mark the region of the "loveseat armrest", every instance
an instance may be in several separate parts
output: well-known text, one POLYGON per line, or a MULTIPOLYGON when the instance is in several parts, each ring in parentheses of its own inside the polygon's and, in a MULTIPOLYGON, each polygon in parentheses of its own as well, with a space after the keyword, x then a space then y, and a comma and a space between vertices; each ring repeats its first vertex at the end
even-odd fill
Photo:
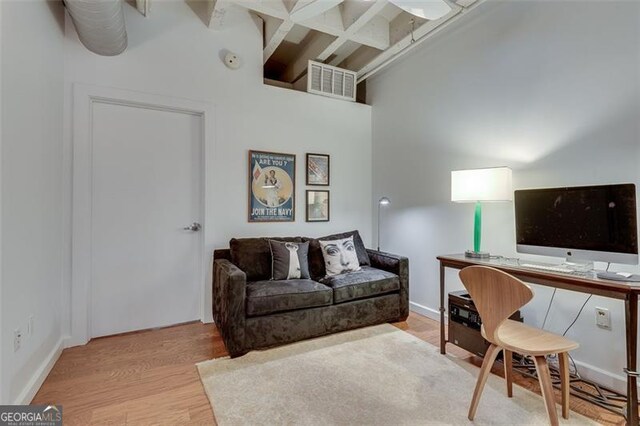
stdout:
POLYGON ((371 262, 372 267, 393 273, 399 276, 400 284, 400 321, 404 321, 408 317, 409 311, 409 259, 406 257, 392 254, 371 249, 366 249, 371 262))
POLYGON ((216 259, 213 263, 213 314, 215 323, 220 331, 228 351, 231 357, 238 356, 244 354, 245 318, 246 274, 230 261, 226 259, 216 259))

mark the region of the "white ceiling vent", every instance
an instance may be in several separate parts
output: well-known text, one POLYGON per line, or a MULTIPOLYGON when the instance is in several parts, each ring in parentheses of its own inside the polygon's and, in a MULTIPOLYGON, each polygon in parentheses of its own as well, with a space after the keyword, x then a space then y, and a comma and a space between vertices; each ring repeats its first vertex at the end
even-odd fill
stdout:
POLYGON ((322 63, 309 60, 308 64, 307 85, 307 92, 352 101, 356 100, 356 73, 348 70, 323 64, 322 63))

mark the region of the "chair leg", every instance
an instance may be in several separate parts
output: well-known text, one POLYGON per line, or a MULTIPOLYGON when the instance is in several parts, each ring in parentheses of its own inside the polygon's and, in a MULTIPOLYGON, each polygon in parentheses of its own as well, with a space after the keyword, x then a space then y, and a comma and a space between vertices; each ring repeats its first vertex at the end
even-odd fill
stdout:
POLYGON ((554 394, 549 370, 545 356, 535 356, 534 359, 542 394, 549 419, 552 426, 557 426, 559 423, 555 405, 554 394))
POLYGON ((559 363, 561 382, 562 404, 562 417, 568 420, 569 416, 570 379, 569 368, 569 361, 567 352, 559 353, 559 363))
POLYGON ((469 420, 473 420, 485 384, 497 356, 502 349, 492 343, 487 350, 482 365, 476 384, 471 404, 468 415, 469 420))
POLYGON ((507 394, 510 399, 513 395, 513 389, 512 366, 512 362, 513 358, 512 355, 512 351, 506 350, 506 348, 503 352, 504 360, 505 377, 507 388, 507 394))

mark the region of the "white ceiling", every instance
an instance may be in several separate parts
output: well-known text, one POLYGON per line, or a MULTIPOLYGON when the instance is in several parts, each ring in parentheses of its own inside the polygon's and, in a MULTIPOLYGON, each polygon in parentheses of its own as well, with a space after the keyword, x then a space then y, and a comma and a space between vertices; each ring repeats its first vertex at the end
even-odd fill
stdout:
MULTIPOLYGON (((230 8, 242 8, 259 17, 264 23, 263 33, 264 37, 263 62, 265 66, 265 76, 286 83, 293 83, 306 73, 308 60, 314 60, 356 71, 359 79, 363 79, 373 70, 416 41, 432 32, 441 25, 455 18, 479 0, 443 0, 451 7, 451 11, 441 18, 431 21, 409 14, 387 0, 209 0, 209 26, 214 29, 224 29, 226 12, 230 8)), ((424 4, 435 0, 414 0, 417 5, 424 4)))

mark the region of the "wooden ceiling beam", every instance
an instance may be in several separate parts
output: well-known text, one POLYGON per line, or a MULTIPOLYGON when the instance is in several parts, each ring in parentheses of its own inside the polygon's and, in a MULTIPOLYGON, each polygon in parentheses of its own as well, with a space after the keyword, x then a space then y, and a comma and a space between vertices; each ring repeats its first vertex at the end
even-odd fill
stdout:
MULTIPOLYGON (((264 37, 263 64, 267 62, 296 25, 318 32, 305 46, 295 60, 288 65, 280 77, 285 82, 292 83, 298 80, 306 71, 310 59, 326 62, 331 57, 330 65, 346 64, 347 68, 356 69, 358 73, 358 80, 365 78, 374 70, 389 61, 412 44, 410 21, 405 15, 392 15, 388 0, 208 0, 211 4, 211 14, 210 27, 214 28, 220 26, 229 4, 238 5, 262 16, 265 22, 264 37)), ((421 40, 443 24, 452 20, 470 4, 480 3, 480 0, 444 0, 453 8, 448 14, 439 19, 430 21, 415 18, 414 40, 421 40)))
POLYGON ((342 62, 340 66, 351 71, 360 69, 372 61, 376 57, 379 55, 379 52, 367 46, 361 46, 356 50, 342 62))
POLYGON ((207 4, 208 8, 208 17, 209 15, 208 27, 215 30, 220 30, 224 25, 225 16, 227 12, 227 8, 229 7, 229 0, 208 0, 207 4))
POLYGON ((353 25, 359 19, 369 10, 374 6, 374 2, 363 1, 359 0, 346 0, 340 5, 344 28, 347 29, 353 25))
POLYGON ((299 0, 294 7, 290 14, 291 19, 296 22, 301 22, 322 14, 337 6, 345 0, 314 0, 316 1, 299 0))
MULTIPOLYGON (((371 71, 384 63, 408 47, 412 44, 412 35, 408 33, 398 41, 365 65, 357 70, 358 82, 371 71)), ((439 19, 425 22, 413 31, 413 39, 418 40, 422 39, 435 30, 441 25, 449 21, 459 15, 463 8, 459 6, 453 6, 452 10, 446 15, 439 19)))
POLYGON ((355 42, 351 42, 342 46, 338 51, 335 57, 330 60, 327 64, 334 66, 338 66, 356 51, 361 46, 355 42))
POLYGON ((312 0, 282 0, 286 8, 289 12, 293 11, 295 7, 301 7, 305 2, 314 1, 312 0))
POLYGON ((317 31, 320 32, 329 34, 337 37, 344 33, 344 26, 342 22, 342 16, 339 8, 333 8, 321 14, 306 20, 300 22, 296 21, 298 24, 317 31))
POLYGON ((294 61, 288 65, 282 75, 282 79, 287 82, 293 83, 302 75, 306 72, 308 65, 308 61, 316 58, 334 39, 334 37, 328 34, 322 34, 318 35, 312 39, 294 61))
MULTIPOLYGON (((388 0, 377 0, 371 4, 365 11, 362 11, 362 6, 367 4, 362 2, 354 0, 346 0, 342 6, 342 16, 343 24, 346 29, 341 35, 316 57, 320 61, 324 61, 337 51, 343 45, 350 40, 386 6, 388 0)), ((387 47, 388 45, 388 23, 386 31, 387 47)), ((380 30, 384 33, 384 29, 380 30)), ((384 34, 381 36, 384 38, 384 34)))
POLYGON ((283 21, 290 19, 288 10, 283 1, 265 0, 233 0, 233 3, 244 8, 262 15, 266 15, 277 18, 283 21))
POLYGON ((281 20, 266 16, 264 17, 265 23, 264 31, 265 39, 265 45, 263 51, 263 65, 268 60, 285 38, 294 26, 294 22, 290 20, 281 20))
POLYGON ((263 64, 267 61, 275 51, 295 24, 323 33, 328 34, 337 38, 325 51, 319 52, 324 60, 332 54, 342 45, 349 40, 384 51, 389 45, 389 29, 388 22, 383 18, 377 15, 388 2, 384 0, 375 0, 362 12, 367 3, 355 0, 299 0, 294 3, 290 0, 209 0, 211 11, 210 28, 221 28, 227 8, 231 2, 237 5, 261 15, 265 21, 265 47, 263 53, 263 64), (278 18, 277 24, 269 18, 278 18), (342 7, 335 7, 343 3, 342 7))
POLYGON ((375 15, 361 28, 350 37, 351 40, 366 46, 375 48, 379 50, 386 50, 390 45, 389 36, 390 32, 389 27, 389 22, 382 17, 375 15))
MULTIPOLYGON (((358 31, 354 31, 354 34, 349 36, 348 39, 353 40, 361 44, 378 49, 383 50, 389 46, 388 35, 388 22, 383 18, 375 15, 369 22, 365 22, 364 26, 358 31), (365 28, 371 26, 374 30, 364 31, 365 28)), ((344 36, 347 31, 344 25, 340 8, 333 8, 326 12, 311 19, 298 23, 300 25, 314 30, 323 33, 329 34, 338 37, 344 36)))

